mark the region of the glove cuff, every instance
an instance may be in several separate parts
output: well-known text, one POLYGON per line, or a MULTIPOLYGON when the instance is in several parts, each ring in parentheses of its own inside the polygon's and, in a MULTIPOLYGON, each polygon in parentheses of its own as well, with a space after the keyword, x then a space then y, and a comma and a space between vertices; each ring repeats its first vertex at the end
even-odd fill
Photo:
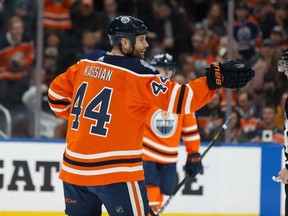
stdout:
POLYGON ((187 158, 187 162, 194 163, 201 161, 202 157, 200 153, 195 153, 191 154, 188 154, 187 158))
POLYGON ((222 85, 222 78, 220 64, 217 62, 216 62, 212 64, 211 63, 210 68, 207 68, 206 75, 208 86, 210 90, 214 90, 220 88, 222 85))

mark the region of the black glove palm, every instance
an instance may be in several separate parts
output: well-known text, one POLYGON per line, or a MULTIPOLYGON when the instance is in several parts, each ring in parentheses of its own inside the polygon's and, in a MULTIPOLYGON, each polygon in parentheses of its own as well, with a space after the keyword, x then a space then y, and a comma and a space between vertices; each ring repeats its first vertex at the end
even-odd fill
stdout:
POLYGON ((193 154, 188 154, 186 163, 185 168, 186 174, 188 174, 193 177, 194 177, 199 173, 203 171, 202 161, 201 160, 202 158, 200 154, 199 153, 195 153, 193 154))
POLYGON ((233 61, 227 61, 229 62, 221 63, 215 63, 210 65, 211 67, 207 69, 206 74, 208 85, 211 90, 217 89, 221 87, 230 88, 232 89, 244 87, 255 75, 255 71, 250 68, 247 67, 242 63, 237 62, 233 61))

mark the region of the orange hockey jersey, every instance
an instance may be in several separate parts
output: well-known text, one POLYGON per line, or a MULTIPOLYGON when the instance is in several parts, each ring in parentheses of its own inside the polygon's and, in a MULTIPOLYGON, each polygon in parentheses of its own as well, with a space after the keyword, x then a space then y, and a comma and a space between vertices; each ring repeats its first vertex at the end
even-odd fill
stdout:
POLYGON ((44 26, 45 29, 60 30, 68 30, 72 28, 72 24, 70 16, 70 10, 73 4, 73 0, 61 0, 57 1, 49 0, 45 0, 44 8, 44 12, 43 16, 44 16, 43 22, 44 26))
POLYGON ((8 40, 6 35, 5 35, 0 38, 0 80, 19 80, 23 78, 28 72, 28 70, 31 66, 33 62, 34 58, 34 44, 32 40, 27 36, 23 35, 20 42, 16 44, 10 44, 12 43, 8 40), (14 63, 16 59, 17 59, 21 60, 22 64, 23 64, 21 68, 17 68, 19 67, 14 63))
POLYGON ((176 113, 188 114, 200 108, 209 101, 216 91, 208 89, 206 77, 200 78, 187 84, 180 85, 175 82, 170 82, 168 78, 160 76, 157 70, 142 60, 124 56, 112 56, 103 51, 95 51, 85 55, 79 62, 72 66, 64 73, 55 78, 48 91, 49 103, 51 108, 58 117, 69 119, 66 139, 67 145, 64 154, 60 174, 60 178, 64 181, 72 184, 89 186, 104 185, 119 182, 139 181, 144 179, 144 173, 142 165, 142 143, 146 117, 152 106, 156 106, 163 110, 176 113))
POLYGON ((178 115, 166 112, 154 107, 149 113, 146 120, 146 127, 144 132, 143 145, 143 160, 152 161, 162 163, 176 163, 178 159, 178 147, 180 143, 180 139, 182 139, 186 147, 186 150, 189 154, 198 152, 200 147, 200 136, 198 130, 195 114, 194 113, 186 114, 180 114, 178 115))

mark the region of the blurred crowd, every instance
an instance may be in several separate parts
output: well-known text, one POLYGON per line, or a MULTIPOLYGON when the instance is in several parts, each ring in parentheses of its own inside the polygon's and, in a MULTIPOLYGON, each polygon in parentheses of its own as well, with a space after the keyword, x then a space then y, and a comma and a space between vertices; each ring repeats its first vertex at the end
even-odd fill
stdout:
MULTIPOLYGON (((40 133, 42 138, 65 138, 65 130, 67 122, 56 118, 48 106, 47 99, 47 92, 49 84, 56 76, 63 72, 71 65, 77 62, 82 55, 95 49, 110 50, 107 29, 110 23, 117 15, 130 15, 140 18, 149 28, 148 41, 150 45, 146 53, 147 61, 155 54, 164 53, 170 53, 174 58, 177 64, 177 71, 173 79, 181 83, 205 75, 205 68, 215 61, 222 62, 227 61, 228 48, 227 25, 227 0, 67 0, 44 0, 43 18, 44 40, 44 46, 43 53, 36 53, 38 0, 0 0, 0 104, 10 112, 12 119, 12 137, 23 138, 33 138, 36 97, 35 74, 42 73, 42 83, 41 88, 42 98, 41 125, 40 133), (43 67, 40 72, 35 69, 37 55, 43 55, 43 67)), ((233 60, 241 60, 254 69, 256 73, 255 78, 244 88, 232 91, 231 114, 232 119, 230 138, 231 142, 273 142, 284 143, 283 133, 284 121, 284 102, 288 94, 288 86, 284 74, 277 72, 277 62, 281 57, 281 53, 288 48, 287 40, 288 36, 288 0, 235 0, 235 9, 233 27, 233 60)), ((225 121, 226 101, 226 90, 220 88, 212 100, 204 107, 196 112, 197 119, 202 141, 210 141, 217 130, 225 121)), ((7 125, 4 116, 0 111, 0 131, 4 132, 7 125)))

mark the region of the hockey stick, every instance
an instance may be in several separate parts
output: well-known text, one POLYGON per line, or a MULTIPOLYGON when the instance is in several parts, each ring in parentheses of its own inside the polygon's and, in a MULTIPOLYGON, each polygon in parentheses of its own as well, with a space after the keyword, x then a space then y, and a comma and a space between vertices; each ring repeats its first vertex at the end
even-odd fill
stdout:
MULTIPOLYGON (((212 140, 209 144, 207 148, 207 149, 203 152, 201 161, 202 160, 209 150, 215 143, 220 137, 227 128, 231 121, 232 120, 230 116, 225 123, 222 126, 217 133, 213 136, 212 140)), ((168 205, 179 190, 186 182, 190 177, 193 177, 190 175, 186 175, 184 179, 177 185, 173 192, 173 193, 163 205, 161 209, 160 209, 156 215, 157 216, 159 216, 165 209, 168 205)), ((193 176, 194 179, 197 176, 193 176)))
POLYGON ((150 212, 150 216, 157 216, 150 207, 149 214, 150 212))

